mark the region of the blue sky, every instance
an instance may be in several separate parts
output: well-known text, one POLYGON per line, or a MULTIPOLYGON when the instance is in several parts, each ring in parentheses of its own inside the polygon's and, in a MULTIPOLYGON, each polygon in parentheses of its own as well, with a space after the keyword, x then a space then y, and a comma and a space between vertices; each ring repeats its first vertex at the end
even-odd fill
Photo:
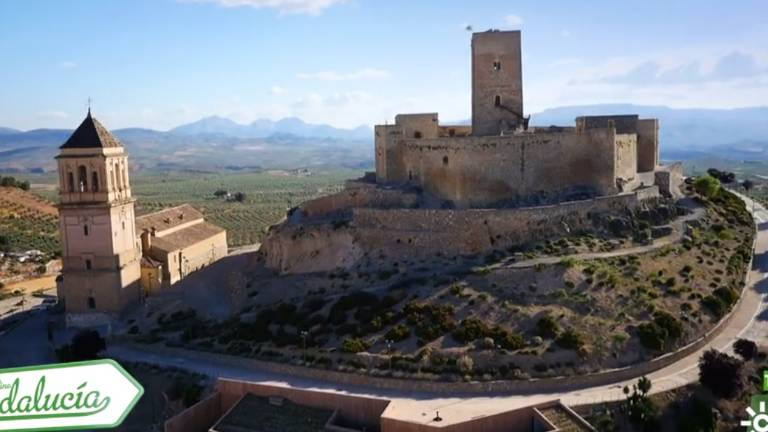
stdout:
POLYGON ((470 118, 470 58, 468 24, 478 31, 494 28, 523 30, 524 107, 528 114, 556 106, 613 102, 692 107, 729 108, 768 104, 768 2, 764 1, 566 1, 284 0, 5 0, 0 1, 0 125, 25 129, 41 127, 76 127, 91 96, 94 113, 111 128, 138 126, 165 129, 209 115, 221 115, 243 123, 264 117, 274 119, 290 116, 345 127, 391 121, 397 112, 438 111, 444 121, 470 118))

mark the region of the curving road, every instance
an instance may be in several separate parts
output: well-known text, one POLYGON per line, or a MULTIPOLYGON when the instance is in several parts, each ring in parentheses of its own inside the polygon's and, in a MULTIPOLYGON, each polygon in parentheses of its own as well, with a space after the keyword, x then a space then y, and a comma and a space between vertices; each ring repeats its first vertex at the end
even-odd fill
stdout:
MULTIPOLYGON (((254 369, 232 366, 214 361, 187 360, 183 358, 158 354, 129 345, 113 345, 109 350, 109 355, 120 360, 145 362, 165 366, 176 366, 211 376, 259 382, 266 384, 390 399, 391 403, 383 416, 424 424, 430 423, 435 411, 439 410, 443 427, 466 420, 558 398, 570 406, 589 405, 600 402, 624 399, 622 388, 626 385, 631 385, 635 380, 576 390, 535 394, 495 394, 448 397, 434 394, 345 386, 327 382, 269 373, 254 369)), ((729 352, 734 340, 740 337, 747 337, 761 344, 768 344, 768 310, 765 295, 768 289, 768 211, 758 203, 755 207, 755 218, 758 228, 753 266, 748 275, 748 287, 729 324, 713 341, 698 351, 669 366, 648 375, 653 384, 652 393, 664 391, 691 383, 698 379, 697 363, 702 351, 713 348, 729 352)), ((751 208, 752 202, 748 198, 742 197, 751 208)))

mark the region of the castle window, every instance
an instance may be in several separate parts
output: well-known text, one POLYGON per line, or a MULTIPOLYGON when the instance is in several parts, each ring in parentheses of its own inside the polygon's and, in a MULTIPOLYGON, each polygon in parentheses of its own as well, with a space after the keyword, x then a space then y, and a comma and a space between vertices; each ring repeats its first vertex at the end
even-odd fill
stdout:
POLYGON ((75 185, 74 176, 72 172, 69 172, 68 175, 68 188, 69 192, 74 192, 75 190, 75 185))
POLYGON ((84 224, 83 229, 84 236, 88 236, 89 234, 89 226, 84 224))
POLYGON ((442 160, 443 165, 446 166, 448 165, 449 159, 448 161, 448 156, 444 156, 442 160))
POLYGON ((501 106, 501 99, 500 95, 496 95, 494 101, 494 105, 497 107, 501 106))
POLYGON ((88 308, 91 309, 96 309, 96 303, 95 298, 91 296, 92 297, 89 297, 87 301, 88 303, 88 308))
POLYGON ((408 176, 409 180, 412 180, 413 178, 412 171, 409 170, 408 172, 408 176))
POLYGON ((81 165, 78 169, 78 191, 81 192, 86 192, 87 190, 87 171, 85 166, 81 165))
POLYGON ((493 62, 493 69, 494 71, 498 71, 501 70, 501 62, 497 60, 493 62))
POLYGON ((99 189, 98 174, 95 170, 92 174, 91 183, 91 187, 93 192, 98 192, 99 189))
POLYGON ((416 131, 414 132, 414 136, 417 140, 418 139, 422 138, 422 133, 420 131, 416 131))
POLYGON ((91 270, 92 268, 92 261, 90 259, 86 259, 85 262, 86 271, 87 270, 91 270))

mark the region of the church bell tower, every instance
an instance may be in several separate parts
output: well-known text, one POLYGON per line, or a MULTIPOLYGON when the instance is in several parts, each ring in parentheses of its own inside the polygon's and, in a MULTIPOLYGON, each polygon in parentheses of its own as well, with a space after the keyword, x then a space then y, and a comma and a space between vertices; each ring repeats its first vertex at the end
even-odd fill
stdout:
POLYGON ((57 157, 59 178, 59 220, 63 254, 62 276, 58 283, 59 299, 64 301, 68 325, 81 326, 100 325, 118 317, 126 308, 140 300, 140 267, 141 251, 135 227, 134 202, 130 189, 127 153, 119 141, 102 125, 92 117, 89 109, 87 116, 61 148, 57 157))

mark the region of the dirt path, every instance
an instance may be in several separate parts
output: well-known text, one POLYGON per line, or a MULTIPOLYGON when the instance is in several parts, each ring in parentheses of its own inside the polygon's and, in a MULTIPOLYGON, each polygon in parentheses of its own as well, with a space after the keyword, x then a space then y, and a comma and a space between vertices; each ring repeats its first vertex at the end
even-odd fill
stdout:
POLYGON ((504 262, 488 266, 489 269, 508 268, 526 268, 533 267, 540 264, 556 264, 565 259, 586 260, 616 257, 629 255, 644 254, 681 241, 684 235, 685 228, 685 224, 690 221, 699 219, 706 214, 706 209, 699 207, 694 209, 692 213, 677 219, 670 224, 674 230, 670 235, 654 240, 652 244, 627 248, 623 248, 606 252, 589 252, 560 256, 544 256, 520 261, 510 262, 504 262))

